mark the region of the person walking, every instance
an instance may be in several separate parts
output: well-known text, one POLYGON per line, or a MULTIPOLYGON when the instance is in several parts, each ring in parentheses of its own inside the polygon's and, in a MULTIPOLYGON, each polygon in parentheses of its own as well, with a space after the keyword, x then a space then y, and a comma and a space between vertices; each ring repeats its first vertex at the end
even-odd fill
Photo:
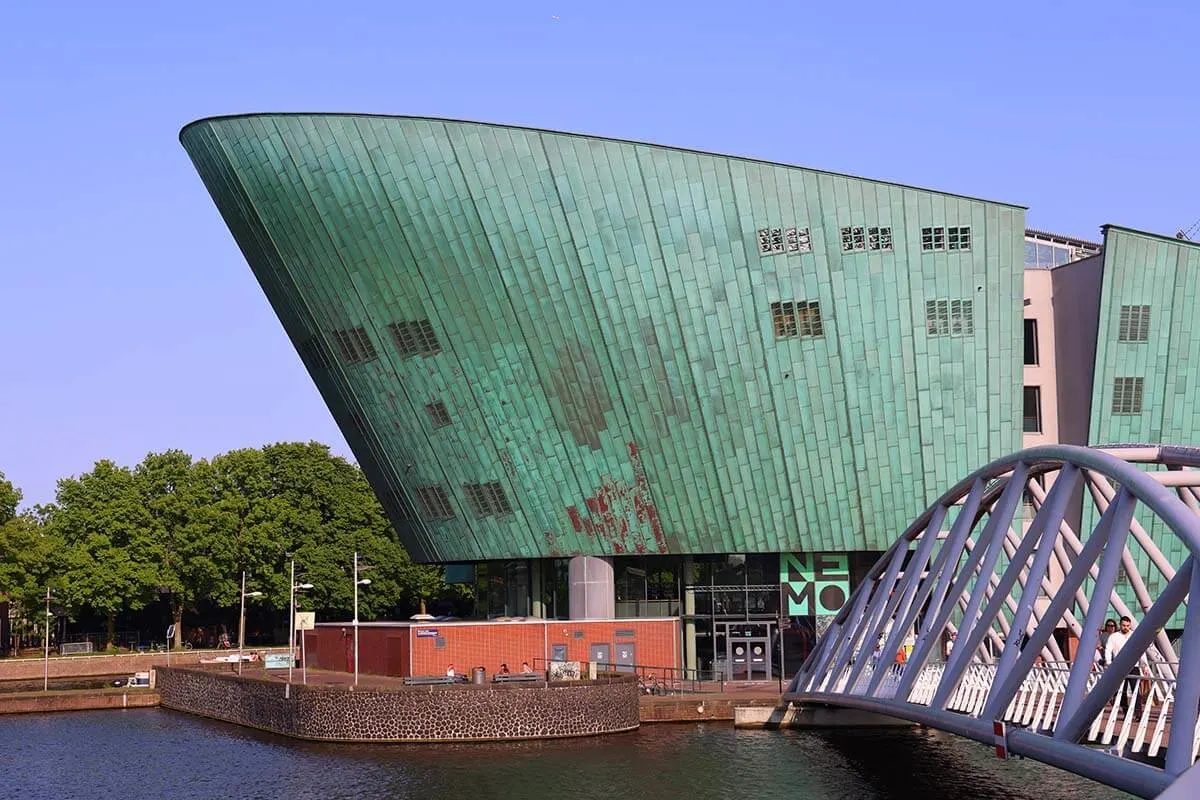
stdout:
MULTIPOLYGON (((1121 616, 1118 630, 1109 634, 1105 645, 1104 662, 1106 666, 1111 666, 1127 643, 1132 633, 1133 625, 1130 616, 1121 616)), ((1136 661, 1131 667, 1126 678, 1123 682, 1123 688, 1128 699, 1128 703, 1131 713, 1135 714, 1138 697, 1139 684, 1142 677, 1140 664, 1136 661)))

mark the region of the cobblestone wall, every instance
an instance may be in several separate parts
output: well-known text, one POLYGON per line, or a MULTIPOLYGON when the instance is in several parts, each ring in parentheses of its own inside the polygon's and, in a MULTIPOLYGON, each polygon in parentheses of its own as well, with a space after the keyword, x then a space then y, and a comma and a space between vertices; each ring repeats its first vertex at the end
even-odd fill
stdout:
POLYGON ((542 686, 444 686, 350 691, 336 686, 293 686, 290 699, 285 697, 285 686, 277 682, 195 669, 159 668, 156 683, 164 707, 305 739, 352 741, 458 741, 571 737, 625 731, 639 727, 638 687, 632 677, 603 682, 575 682, 542 686))

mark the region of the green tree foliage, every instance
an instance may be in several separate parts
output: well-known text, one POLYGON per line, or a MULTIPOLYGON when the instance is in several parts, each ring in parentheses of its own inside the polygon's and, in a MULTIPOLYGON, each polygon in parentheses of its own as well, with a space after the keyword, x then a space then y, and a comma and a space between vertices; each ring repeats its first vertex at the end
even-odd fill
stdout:
POLYGON ((33 513, 18 514, 17 510, 22 496, 20 491, 0 473, 0 600, 7 600, 18 604, 20 610, 34 608, 39 605, 54 572, 55 557, 59 550, 51 536, 33 513))
POLYGON ((451 595, 440 568, 413 564, 400 544, 360 470, 318 443, 280 443, 257 449, 238 449, 199 462, 178 449, 149 454, 132 470, 101 460, 88 474, 59 481, 55 502, 39 510, 39 515, 15 515, 21 494, 0 476, 0 592, 34 602, 52 582, 59 602, 74 611, 87 610, 107 618, 110 641, 117 613, 140 610, 160 600, 168 604, 181 643, 185 613, 238 608, 242 573, 247 573, 247 590, 264 592, 260 602, 280 613, 288 608, 290 561, 296 560, 298 582, 311 583, 314 588, 300 595, 298 607, 317 610, 321 618, 349 619, 353 604, 352 562, 356 551, 371 583, 360 591, 360 619, 407 616, 423 602, 451 595))
POLYGON ((17 517, 17 509, 22 498, 22 492, 4 477, 4 473, 0 471, 0 526, 17 517))
POLYGON ((46 524, 63 543, 60 600, 70 608, 87 608, 107 618, 109 645, 114 638, 116 615, 125 610, 140 610, 158 598, 160 546, 155 537, 156 527, 154 515, 146 504, 133 471, 103 459, 91 471, 77 478, 61 479, 58 484, 55 503, 45 509, 46 524))

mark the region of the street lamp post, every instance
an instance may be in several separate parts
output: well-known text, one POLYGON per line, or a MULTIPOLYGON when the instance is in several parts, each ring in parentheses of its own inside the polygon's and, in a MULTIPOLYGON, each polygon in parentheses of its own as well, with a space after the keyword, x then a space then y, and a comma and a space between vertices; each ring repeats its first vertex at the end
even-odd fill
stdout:
POLYGON ((291 560, 291 571, 289 584, 290 588, 289 647, 288 693, 290 697, 290 686, 292 682, 295 653, 295 629, 296 625, 295 596, 296 590, 305 590, 313 588, 313 584, 307 583, 296 584, 295 579, 295 559, 291 560))
POLYGON ((241 600, 238 635, 239 646, 238 651, 238 671, 239 677, 242 673, 243 665, 243 655, 245 632, 245 603, 247 597, 260 597, 263 593, 260 591, 246 592, 246 574, 243 570, 241 582, 241 600))
POLYGON ((354 606, 353 631, 354 686, 358 686, 359 681, 359 624, 358 601, 358 587, 372 584, 370 579, 359 579, 359 570, 358 553, 354 552, 354 606))
POLYGON ((51 591, 47 588, 45 600, 45 625, 44 648, 44 691, 48 691, 48 662, 49 650, 50 628, 50 621, 51 613, 50 609, 51 591))

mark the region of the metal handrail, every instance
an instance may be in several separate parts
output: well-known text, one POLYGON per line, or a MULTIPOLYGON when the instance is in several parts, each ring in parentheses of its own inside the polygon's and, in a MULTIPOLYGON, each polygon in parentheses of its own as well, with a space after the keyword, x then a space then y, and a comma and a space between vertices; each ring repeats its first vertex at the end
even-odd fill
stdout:
MULTIPOLYGON (((590 665, 595 662, 597 674, 632 674, 636 676, 644 693, 654 695, 721 693, 725 692, 726 676, 722 670, 705 670, 638 664, 619 664, 612 662, 599 662, 579 661, 581 675, 590 674, 590 665)), ((551 663, 564 663, 553 659, 534 658, 534 668, 548 674, 551 663)))

